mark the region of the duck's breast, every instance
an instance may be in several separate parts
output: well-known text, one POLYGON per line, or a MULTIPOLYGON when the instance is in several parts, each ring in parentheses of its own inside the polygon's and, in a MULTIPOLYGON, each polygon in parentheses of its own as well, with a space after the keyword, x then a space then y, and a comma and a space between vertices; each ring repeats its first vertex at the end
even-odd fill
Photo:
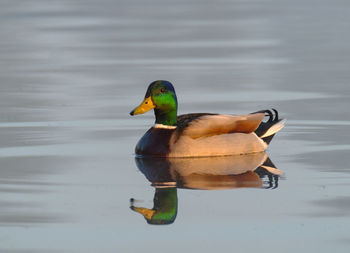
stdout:
POLYGON ((174 132, 174 129, 170 129, 158 128, 152 127, 146 132, 136 145, 135 152, 137 155, 154 156, 165 156, 169 153, 170 147, 170 141, 171 137, 174 132))

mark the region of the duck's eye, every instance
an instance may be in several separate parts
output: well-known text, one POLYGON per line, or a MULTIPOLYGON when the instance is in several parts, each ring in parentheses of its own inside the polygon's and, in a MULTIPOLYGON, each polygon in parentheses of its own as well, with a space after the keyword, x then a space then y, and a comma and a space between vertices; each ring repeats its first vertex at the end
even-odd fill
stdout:
POLYGON ((164 87, 160 89, 160 91, 161 93, 165 93, 166 89, 164 87))

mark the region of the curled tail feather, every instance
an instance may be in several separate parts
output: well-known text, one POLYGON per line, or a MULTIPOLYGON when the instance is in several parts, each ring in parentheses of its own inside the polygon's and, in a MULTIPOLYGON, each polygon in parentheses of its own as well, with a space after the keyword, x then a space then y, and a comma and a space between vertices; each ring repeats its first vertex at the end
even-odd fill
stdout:
POLYGON ((270 110, 265 110, 254 112, 257 113, 265 113, 269 118, 266 122, 262 122, 259 126, 255 131, 256 134, 268 144, 269 144, 275 134, 283 128, 286 121, 285 119, 280 119, 279 116, 278 111, 274 109, 270 110))

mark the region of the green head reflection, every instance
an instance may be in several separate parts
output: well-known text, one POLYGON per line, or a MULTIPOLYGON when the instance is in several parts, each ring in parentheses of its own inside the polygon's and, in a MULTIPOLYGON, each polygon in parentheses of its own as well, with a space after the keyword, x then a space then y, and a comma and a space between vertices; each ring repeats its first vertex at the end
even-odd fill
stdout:
POLYGON ((177 214, 178 199, 177 198, 177 189, 174 187, 170 187, 166 188, 156 188, 154 198, 154 208, 150 209, 142 207, 138 207, 134 206, 133 200, 130 201, 130 208, 134 211, 142 214, 149 224, 159 225, 170 224, 174 222, 177 214))

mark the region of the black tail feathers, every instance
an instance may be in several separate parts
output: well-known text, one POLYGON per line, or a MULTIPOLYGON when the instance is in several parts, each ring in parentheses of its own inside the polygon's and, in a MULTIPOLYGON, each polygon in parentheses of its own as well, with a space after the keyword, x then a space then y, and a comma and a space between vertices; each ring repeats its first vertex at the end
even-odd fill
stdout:
MULTIPOLYGON (((271 134, 264 137, 261 136, 263 136, 267 133, 270 128, 278 123, 284 119, 279 119, 279 115, 277 110, 272 108, 271 110, 263 110, 252 113, 265 113, 265 115, 269 117, 267 121, 266 122, 262 122, 259 126, 255 131, 255 133, 258 135, 256 136, 262 137, 263 141, 268 144, 269 144, 277 131, 271 134)), ((283 127, 282 125, 281 129, 283 127)))
POLYGON ((257 173, 262 180, 264 184, 264 188, 267 189, 274 189, 278 187, 279 179, 281 175, 282 174, 277 174, 270 171, 266 168, 272 168, 278 170, 276 167, 268 157, 267 160, 262 165, 257 168, 254 172, 257 173))

